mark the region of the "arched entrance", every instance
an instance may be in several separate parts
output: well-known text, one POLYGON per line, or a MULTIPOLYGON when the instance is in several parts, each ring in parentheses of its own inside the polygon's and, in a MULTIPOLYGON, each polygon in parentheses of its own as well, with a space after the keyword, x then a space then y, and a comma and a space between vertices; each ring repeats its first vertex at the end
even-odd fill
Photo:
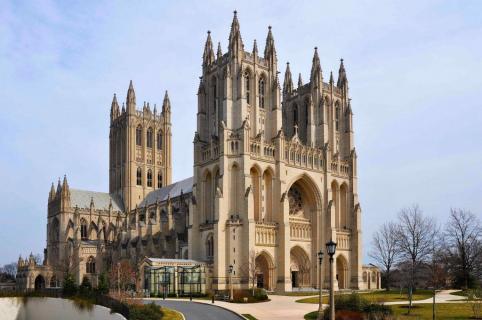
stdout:
POLYGON ((265 252, 263 252, 257 256, 255 260, 256 270, 256 288, 263 288, 268 291, 272 291, 274 286, 273 283, 273 273, 274 265, 272 260, 270 256, 265 252))
POLYGON ((38 275, 35 279, 34 286, 35 290, 40 290, 45 288, 45 280, 43 276, 42 275, 38 275))
POLYGON ((309 257, 305 251, 305 250, 298 246, 296 246, 291 249, 290 254, 290 258, 291 262, 290 266, 291 276, 292 288, 298 288, 307 287, 311 286, 310 277, 310 270, 311 265, 309 257))
POLYGON ((347 263, 346 259, 342 256, 341 255, 336 258, 336 278, 338 282, 338 287, 340 290, 349 288, 348 287, 348 281, 347 283, 348 277, 348 270, 347 263))

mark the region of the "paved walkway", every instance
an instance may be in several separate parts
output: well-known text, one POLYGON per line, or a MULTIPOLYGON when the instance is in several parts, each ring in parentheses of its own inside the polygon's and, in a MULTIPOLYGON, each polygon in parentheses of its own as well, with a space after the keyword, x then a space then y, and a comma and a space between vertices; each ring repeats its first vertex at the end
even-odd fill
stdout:
MULTIPOLYGON (((463 296, 458 296, 450 294, 454 292, 461 291, 459 290, 443 290, 441 291, 436 293, 435 298, 435 302, 438 303, 459 303, 464 302, 466 301, 463 296)), ((416 304, 433 303, 433 299, 432 297, 424 300, 416 300, 412 301, 412 304, 416 304)), ((385 305, 393 305, 408 304, 409 302, 408 300, 406 301, 386 302, 385 305)))
MULTIPOLYGON (((317 310, 318 304, 298 303, 294 301, 298 300, 309 296, 292 296, 270 295, 271 301, 259 303, 242 304, 228 303, 230 302, 215 301, 214 307, 209 300, 197 300, 193 303, 183 299, 168 300, 164 301, 157 299, 152 299, 161 305, 165 305, 170 308, 178 310, 184 313, 187 320, 208 319, 240 319, 240 317, 221 308, 232 310, 238 314, 250 314, 260 320, 270 319, 277 320, 302 320, 305 314, 317 310), (202 309, 201 305, 206 305, 207 309, 202 309), (205 314, 200 312, 210 312, 205 314), (217 309, 215 306, 222 307, 217 309)), ((460 303, 463 297, 449 294, 460 290, 442 290, 436 294, 436 303, 460 303)), ((413 304, 428 303, 432 303, 432 298, 414 301, 413 304)), ((386 305, 391 305, 408 304, 408 301, 399 301, 395 302, 387 302, 386 305)), ((147 302, 151 299, 145 299, 147 302)))
POLYGON ((173 300, 151 299, 144 299, 144 302, 148 302, 153 301, 157 304, 181 312, 184 316, 186 320, 199 320, 216 319, 239 320, 244 318, 228 310, 221 308, 217 306, 213 306, 197 302, 191 302, 188 300, 173 300))

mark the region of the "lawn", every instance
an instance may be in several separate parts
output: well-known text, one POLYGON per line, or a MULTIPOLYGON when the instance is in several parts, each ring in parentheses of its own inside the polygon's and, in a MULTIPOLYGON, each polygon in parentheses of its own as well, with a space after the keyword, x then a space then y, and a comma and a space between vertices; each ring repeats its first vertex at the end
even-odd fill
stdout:
MULTIPOLYGON (((402 292, 393 290, 391 291, 380 291, 364 293, 360 293, 361 296, 371 302, 387 302, 404 301, 408 301, 408 295, 406 291, 402 292)), ((417 290, 413 295, 413 300, 422 300, 427 299, 432 297, 432 291, 426 290, 417 290)), ((303 303, 319 304, 319 296, 312 297, 296 300, 296 302, 303 303)), ((326 304, 328 303, 328 296, 323 295, 323 303, 326 304)))
MULTIPOLYGON (((471 305, 464 303, 444 303, 436 305, 436 319, 442 320, 455 319, 471 319, 473 316, 471 305)), ((391 306, 395 316, 400 320, 404 320, 415 319, 419 320, 428 319, 432 319, 432 304, 415 304, 410 316, 407 315, 407 306, 391 306)), ((308 320, 317 319, 318 311, 314 311, 305 315, 304 319, 308 320)))
MULTIPOLYGON (((465 303, 441 303, 436 305, 436 319, 469 319, 474 316, 472 310, 471 305, 465 303)), ((407 305, 402 305, 392 306, 392 311, 393 309, 395 315, 399 316, 399 320, 414 319, 432 319, 432 304, 415 304, 412 309, 410 317, 407 314, 407 305)))

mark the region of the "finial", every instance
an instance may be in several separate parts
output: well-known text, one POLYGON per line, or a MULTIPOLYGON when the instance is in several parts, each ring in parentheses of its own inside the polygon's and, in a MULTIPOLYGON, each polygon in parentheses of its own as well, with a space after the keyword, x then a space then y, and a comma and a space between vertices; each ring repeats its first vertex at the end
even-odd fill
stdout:
POLYGON ((237 14, 237 10, 234 10, 233 12, 235 17, 237 14))
POLYGON ((209 30, 207 32, 209 36, 211 33, 211 31, 209 30))

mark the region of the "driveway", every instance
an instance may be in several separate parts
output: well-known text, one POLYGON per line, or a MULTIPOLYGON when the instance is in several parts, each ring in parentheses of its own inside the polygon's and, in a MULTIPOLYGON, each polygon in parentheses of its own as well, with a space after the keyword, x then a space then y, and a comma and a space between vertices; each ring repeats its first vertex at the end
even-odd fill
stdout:
POLYGON ((186 301, 182 300, 168 300, 148 299, 144 299, 144 303, 148 303, 153 302, 161 306, 176 310, 180 312, 185 316, 186 320, 196 320, 219 319, 236 320, 245 319, 232 312, 217 306, 204 303, 186 301))

